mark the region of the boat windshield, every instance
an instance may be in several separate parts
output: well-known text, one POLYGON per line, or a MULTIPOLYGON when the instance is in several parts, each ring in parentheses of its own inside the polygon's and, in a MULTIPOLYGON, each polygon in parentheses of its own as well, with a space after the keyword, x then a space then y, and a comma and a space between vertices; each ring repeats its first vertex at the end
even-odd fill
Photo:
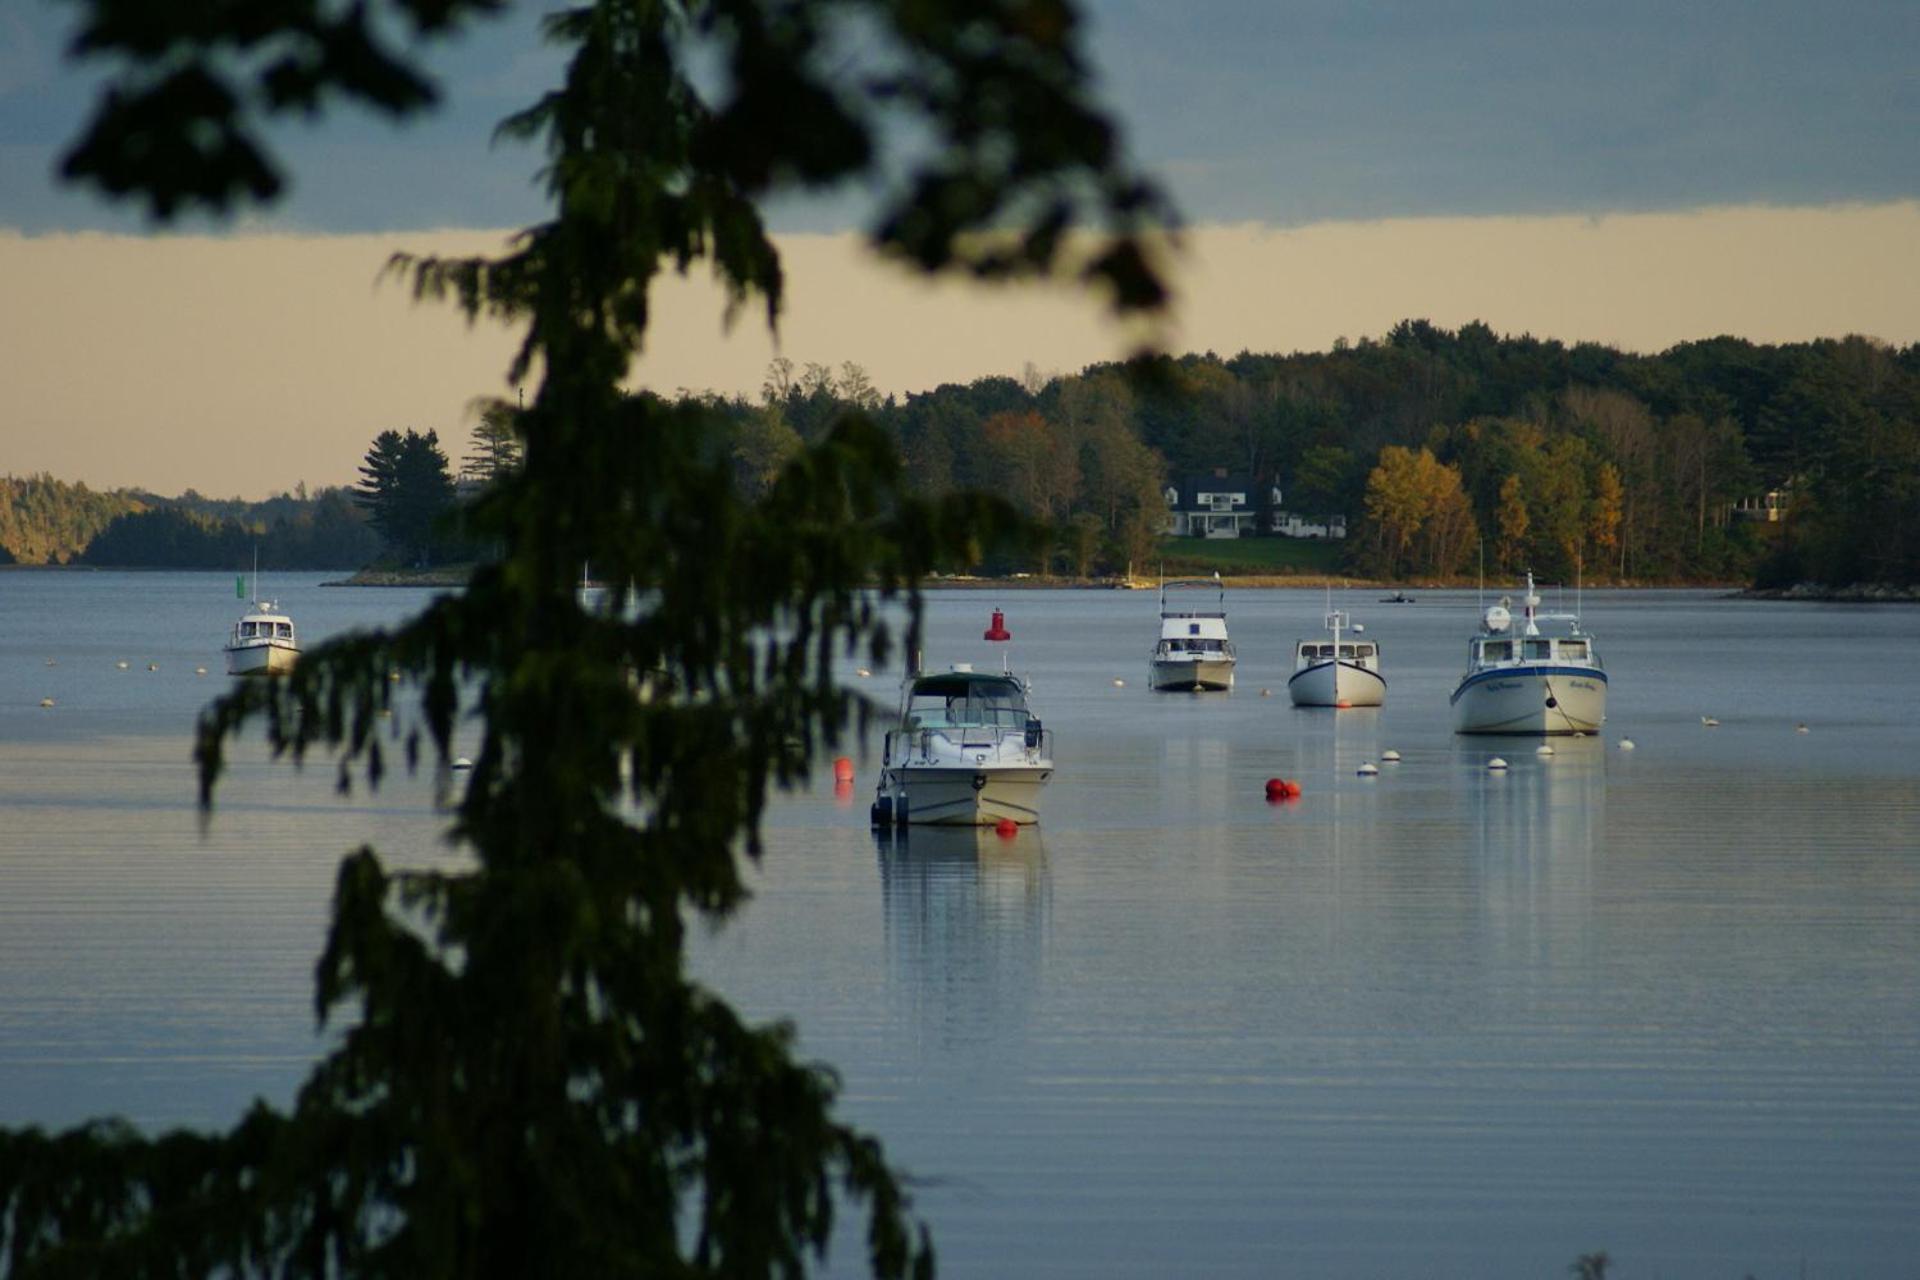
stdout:
POLYGON ((908 725, 915 728, 968 727, 987 726, 1023 730, 1030 717, 1024 693, 1019 683, 1011 677, 976 677, 954 676, 922 679, 913 686, 907 708, 908 725))

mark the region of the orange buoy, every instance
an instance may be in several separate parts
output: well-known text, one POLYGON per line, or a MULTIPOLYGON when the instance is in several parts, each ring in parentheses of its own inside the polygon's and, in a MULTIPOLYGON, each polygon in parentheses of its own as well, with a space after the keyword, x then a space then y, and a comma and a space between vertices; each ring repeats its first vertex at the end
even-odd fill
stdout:
POLYGON ((1283 800, 1289 798, 1289 784, 1287 780, 1280 778, 1269 778, 1265 785, 1266 798, 1270 801, 1283 800))
POLYGON ((837 782, 850 782, 854 776, 853 762, 847 757, 843 756, 835 759, 834 764, 834 775, 837 782))
POLYGON ((1018 824, 1014 819, 1002 817, 995 826, 996 834, 1003 839, 1014 838, 1018 832, 1018 824))
POLYGON ((992 642, 1001 642, 1010 641, 1011 637, 1010 631, 1005 627, 1004 612, 999 609, 993 609, 991 617, 990 625, 984 634, 984 639, 992 642))

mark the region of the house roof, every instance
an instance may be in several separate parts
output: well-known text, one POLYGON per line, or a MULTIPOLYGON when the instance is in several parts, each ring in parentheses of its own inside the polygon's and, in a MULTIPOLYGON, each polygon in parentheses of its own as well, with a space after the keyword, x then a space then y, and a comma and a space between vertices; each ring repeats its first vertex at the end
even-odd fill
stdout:
POLYGON ((1181 477, 1171 482, 1170 486, 1177 491, 1177 500, 1182 504, 1197 501, 1195 495, 1202 492, 1213 493, 1246 493, 1250 505, 1254 502, 1257 491, 1255 483, 1245 473, 1230 473, 1224 476, 1215 475, 1209 472, 1181 477))

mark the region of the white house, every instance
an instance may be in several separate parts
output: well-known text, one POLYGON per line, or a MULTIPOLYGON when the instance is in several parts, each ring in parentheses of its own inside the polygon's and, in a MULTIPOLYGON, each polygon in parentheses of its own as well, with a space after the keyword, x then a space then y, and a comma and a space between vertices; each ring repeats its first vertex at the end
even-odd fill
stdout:
POLYGON ((1166 488, 1164 494, 1169 511, 1166 532, 1175 537, 1236 538, 1257 531, 1258 510, 1252 499, 1257 491, 1249 478, 1229 474, 1226 468, 1215 468, 1211 473, 1188 477, 1166 488))
MULTIPOLYGON (((1188 477, 1163 490, 1169 513, 1164 532, 1179 537, 1235 538, 1259 532, 1260 510, 1254 500, 1259 490, 1246 476, 1230 474, 1226 468, 1215 468, 1209 473, 1188 477)), ((1305 514, 1285 510, 1281 488, 1274 486, 1267 489, 1268 532, 1278 536, 1301 538, 1342 539, 1347 536, 1346 517, 1341 514, 1305 514)))

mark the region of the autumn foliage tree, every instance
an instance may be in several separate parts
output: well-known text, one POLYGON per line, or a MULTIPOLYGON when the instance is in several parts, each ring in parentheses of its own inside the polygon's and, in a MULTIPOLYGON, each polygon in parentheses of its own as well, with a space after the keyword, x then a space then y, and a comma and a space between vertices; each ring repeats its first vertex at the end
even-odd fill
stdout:
POLYGON ((1477 523, 1457 469, 1439 462, 1431 450, 1389 446, 1381 450, 1379 462, 1368 477, 1365 498, 1365 524, 1360 536, 1366 541, 1371 570, 1383 578, 1398 578, 1416 574, 1452 575, 1470 561, 1478 538, 1477 523))

